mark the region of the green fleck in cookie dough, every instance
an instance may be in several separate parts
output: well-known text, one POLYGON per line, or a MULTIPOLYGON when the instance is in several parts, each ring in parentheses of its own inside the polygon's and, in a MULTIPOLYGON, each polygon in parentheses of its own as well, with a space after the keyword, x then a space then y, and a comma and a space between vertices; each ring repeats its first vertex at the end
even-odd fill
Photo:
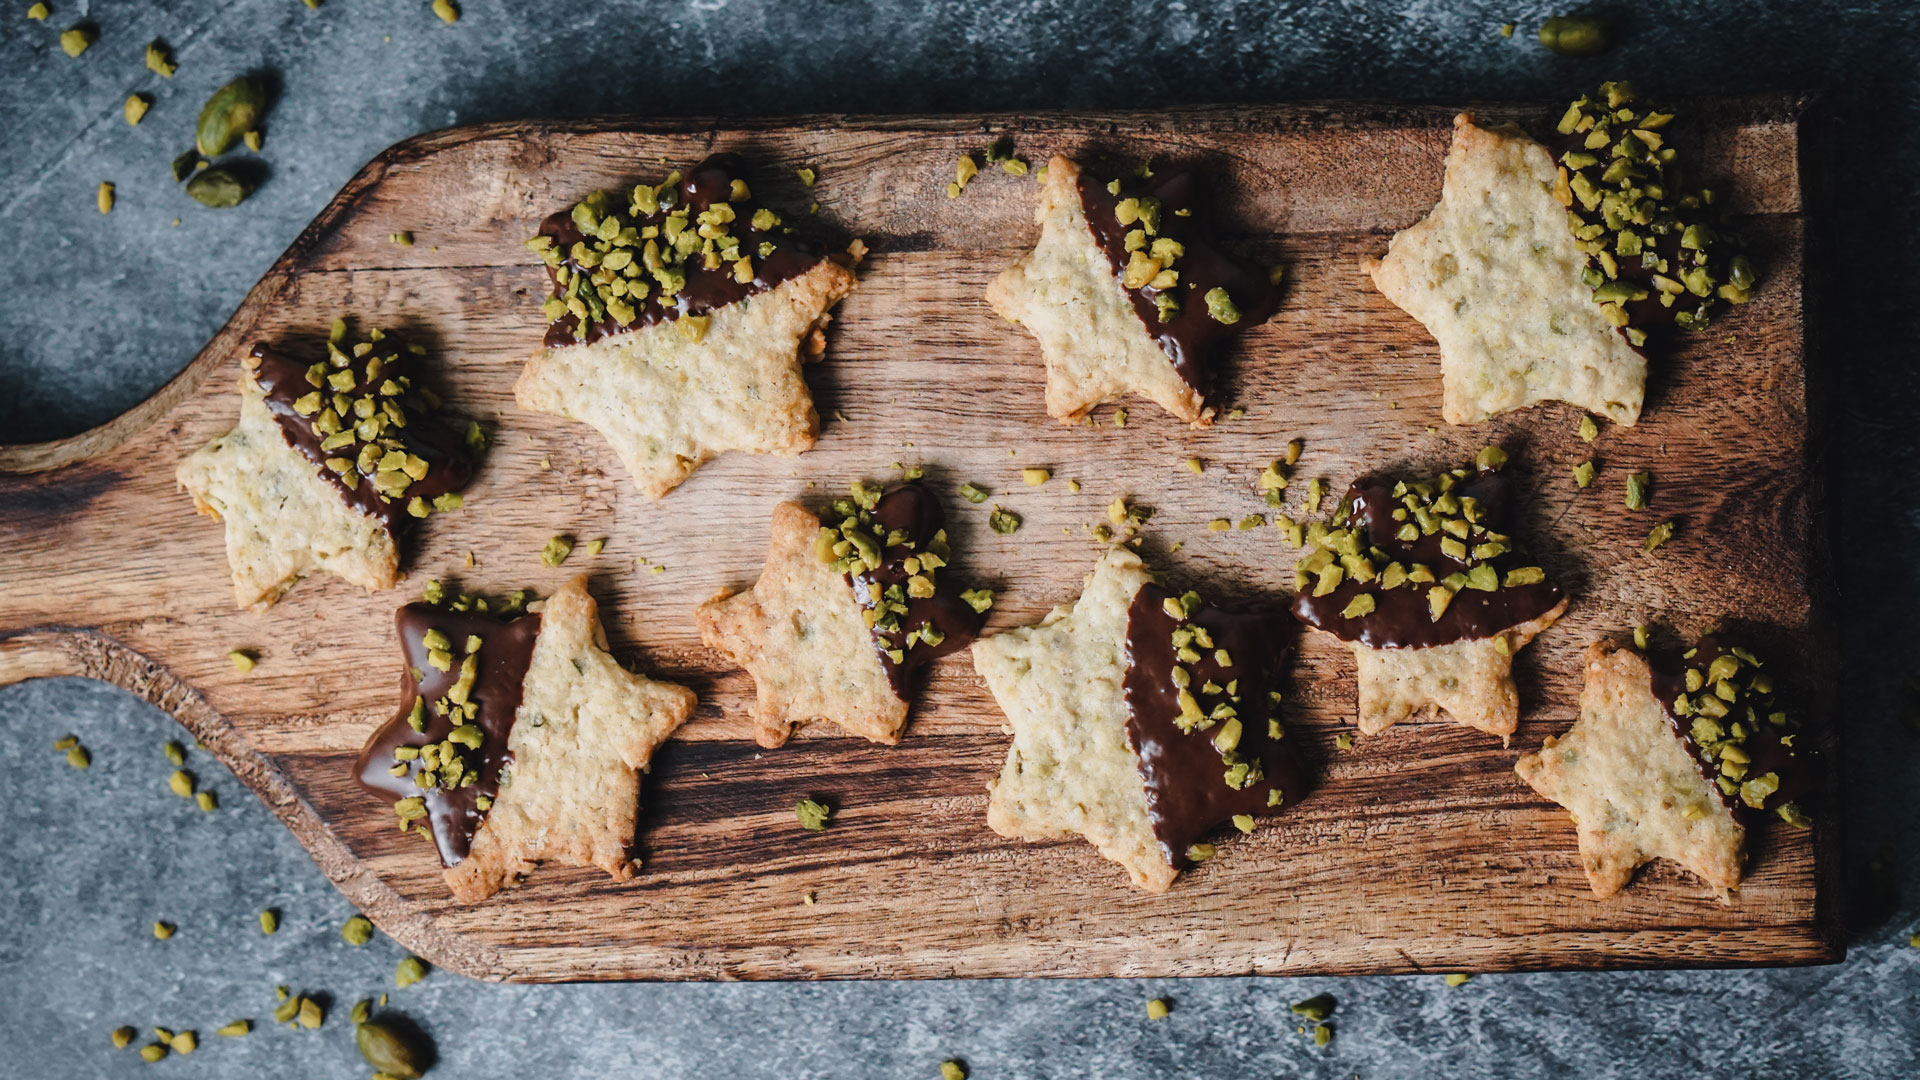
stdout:
POLYGON ((824 830, 832 814, 830 808, 810 798, 803 798, 796 803, 795 810, 796 816, 801 826, 810 831, 819 831, 824 830))

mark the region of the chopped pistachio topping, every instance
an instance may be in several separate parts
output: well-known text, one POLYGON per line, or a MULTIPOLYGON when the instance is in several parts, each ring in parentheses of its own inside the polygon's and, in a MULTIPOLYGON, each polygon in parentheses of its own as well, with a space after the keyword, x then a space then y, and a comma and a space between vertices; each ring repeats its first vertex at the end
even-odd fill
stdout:
POLYGON ((1050 469, 1042 468, 1023 468, 1022 473, 1023 482, 1028 486, 1040 486, 1045 484, 1051 477, 1050 469))
POLYGON ((1223 287, 1214 287, 1207 292, 1204 297, 1210 317, 1223 324, 1230 325, 1237 323, 1242 318, 1242 312, 1232 299, 1228 291, 1223 287))
POLYGON ((461 12, 454 0, 433 0, 431 7, 433 12, 445 23, 450 25, 455 23, 461 18, 461 12))
POLYGON ((126 121, 130 126, 137 126, 151 107, 152 101, 151 96, 141 93, 136 93, 128 96, 123 109, 123 114, 126 121))
POLYGON ((1536 33, 1540 44, 1551 51, 1565 56, 1580 57, 1595 56, 1607 50, 1613 41, 1610 24, 1604 18, 1588 15, 1554 16, 1545 20, 1536 33))
POLYGON ((996 533, 1008 535, 1017 531, 1021 524, 1021 518, 1016 514, 996 504, 989 516, 989 526, 996 533))
POLYGON ((168 1053, 168 1045, 161 1043, 154 1043, 141 1048, 140 1055, 143 1060, 149 1063, 155 1063, 165 1058, 168 1053))
POLYGON ((176 932, 177 928, 175 924, 165 921, 154 921, 152 928, 152 932, 155 939, 163 941, 170 939, 176 932))
POLYGON ((1451 988, 1456 988, 1464 985, 1471 980, 1471 975, 1463 973, 1452 973, 1444 976, 1443 981, 1445 985, 1451 988))
POLYGON ((169 777, 169 789, 182 798, 192 798, 195 791, 195 782, 193 776, 185 770, 176 770, 169 777))
POLYGON ((241 1037, 250 1034, 252 1030, 252 1021, 245 1019, 240 1019, 228 1023, 216 1029, 216 1034, 225 1037, 241 1037))
POLYGON ((1146 1015, 1151 1020, 1160 1020, 1165 1018, 1169 1015, 1171 1010, 1169 1002, 1163 998, 1153 998, 1146 1003, 1146 1015))
POLYGON ((1596 468, 1592 459, 1573 466, 1573 476, 1578 488, 1585 489, 1592 483, 1596 474, 1596 468))
POLYGON ((1316 1045, 1324 1047, 1330 1043, 1334 1035, 1334 1026, 1329 1023, 1316 1024, 1313 1033, 1313 1038, 1316 1045))
POLYGON ((1203 473, 1205 466, 1203 461, 1198 457, 1190 457, 1184 461, 1184 467, 1190 472, 1198 475, 1203 473))
MULTIPOLYGON (((1568 209, 1568 227, 1590 260, 1583 280, 1609 320, 1637 347, 1647 341, 1644 328, 1632 326, 1628 305, 1653 300, 1671 312, 1675 325, 1688 331, 1705 328, 1717 303, 1744 304, 1758 279, 1749 260, 1740 250, 1739 237, 1723 225, 1712 189, 1683 190, 1677 151, 1664 132, 1674 115, 1641 106, 1629 82, 1604 82, 1596 93, 1575 99, 1558 122, 1557 133, 1579 145, 1561 152, 1554 194, 1568 209)), ((1594 23, 1590 20, 1550 20, 1541 30, 1543 44, 1553 23, 1594 23)))
POLYGON ((75 745, 67 750, 65 756, 66 760, 71 767, 84 770, 90 766, 91 762, 90 752, 83 747, 75 745))
POLYGON ((197 1035, 192 1031, 182 1031, 174 1034, 168 1041, 169 1045, 173 1052, 184 1056, 193 1053, 197 1048, 197 1035))
POLYGON ((965 482, 959 488, 957 492, 970 503, 978 504, 986 501, 990 496, 990 491, 970 482, 965 482))
POLYGON ((1644 544, 1644 549, 1647 553, 1651 553, 1669 541, 1673 535, 1676 524, 1672 521, 1666 521, 1655 526, 1649 533, 1644 544))
POLYGON ((811 831, 821 831, 825 829, 832 815, 832 810, 827 806, 810 798, 803 798, 796 803, 795 810, 797 820, 804 829, 811 831))
POLYGON ((27 9, 26 17, 33 21, 44 21, 52 14, 47 4, 43 2, 36 2, 27 9))
POLYGON ((261 932, 266 935, 272 935, 276 933, 280 924, 280 916, 277 909, 268 908, 260 911, 258 917, 261 932))
POLYGON ((551 568, 562 566, 573 550, 574 544, 572 536, 556 535, 549 539, 542 551, 541 558, 543 565, 551 568))
POLYGON ((1590 442, 1594 441, 1598 435, 1598 426, 1591 415, 1583 414, 1576 433, 1583 441, 1590 442))
POLYGON ((1187 858, 1194 863, 1202 863, 1210 860, 1218 853, 1216 848, 1213 844, 1196 843, 1189 846, 1186 852, 1187 858))
POLYGON ((124 1049, 129 1046, 137 1034, 136 1029, 130 1026, 121 1026, 109 1034, 113 1045, 117 1049, 124 1049))

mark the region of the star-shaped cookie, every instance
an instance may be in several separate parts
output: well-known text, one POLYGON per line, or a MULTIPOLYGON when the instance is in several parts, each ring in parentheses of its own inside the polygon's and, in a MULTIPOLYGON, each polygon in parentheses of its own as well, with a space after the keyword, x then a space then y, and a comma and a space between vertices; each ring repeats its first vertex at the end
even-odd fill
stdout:
POLYGON ((534 613, 507 622, 480 612, 466 596, 445 607, 422 603, 402 608, 397 622, 410 673, 400 711, 367 742, 356 770, 362 783, 394 806, 402 824, 431 833, 446 864, 445 879, 457 900, 473 904, 520 880, 544 860, 603 869, 618 881, 632 878, 637 861, 632 854, 640 781, 656 749, 688 718, 696 702, 692 690, 625 671, 609 654, 596 606, 581 575, 563 586, 534 613))
POLYGON ((1229 821, 1244 833, 1303 795, 1303 772, 1287 749, 1278 717, 1280 661, 1286 651, 1278 630, 1285 613, 1233 612, 1208 607, 1194 592, 1177 596, 1158 586, 1135 553, 1116 545, 1096 564, 1076 602, 1051 612, 1041 623, 996 634, 973 645, 974 664, 1006 717, 1012 740, 1001 775, 989 784, 988 825, 1002 836, 1036 841, 1078 834, 1127 871, 1135 885, 1154 894, 1168 890, 1183 867, 1213 857, 1215 848, 1199 839, 1229 821))
POLYGON ((988 591, 959 589, 945 568, 948 554, 943 512, 933 496, 917 482, 886 489, 856 483, 851 498, 836 501, 826 523, 799 503, 785 502, 774 507, 767 559, 760 580, 744 593, 722 592, 696 609, 702 641, 748 671, 756 684, 755 737, 762 746, 779 747, 799 728, 818 721, 833 722, 849 733, 886 745, 898 744, 908 715, 909 676, 913 668, 972 643, 992 599, 988 591))
POLYGON ((1601 642, 1589 646, 1579 719, 1563 737, 1546 739, 1541 752, 1520 758, 1515 772, 1538 793, 1566 808, 1574 820, 1582 863, 1595 896, 1606 899, 1626 886, 1638 867, 1656 858, 1673 860, 1703 880, 1724 899, 1738 885, 1746 862, 1746 829, 1759 814, 1771 813, 1802 827, 1808 820, 1795 800, 1812 788, 1813 747, 1798 747, 1799 723, 1775 702, 1773 677, 1752 653, 1709 637, 1682 654, 1648 656, 1601 642))
POLYGON ((1517 727, 1520 700, 1511 675, 1512 656, 1564 614, 1568 601, 1520 551, 1512 533, 1513 499, 1503 452, 1491 446, 1479 456, 1476 469, 1457 468, 1414 483, 1375 475, 1354 482, 1330 526, 1315 522, 1306 533, 1309 551, 1296 568, 1294 613, 1310 626, 1349 642, 1356 660, 1360 732, 1372 735, 1421 711, 1445 711, 1454 721, 1506 739, 1517 727))
POLYGON ((1452 424, 1469 424, 1547 400, 1565 401, 1628 426, 1636 422, 1641 410, 1647 366, 1644 356, 1617 330, 1583 278, 1589 257, 1568 227, 1568 208, 1554 195, 1560 172, 1549 150, 1515 126, 1481 127, 1466 113, 1456 116, 1440 201, 1425 219, 1395 235, 1384 258, 1366 261, 1365 268, 1381 292, 1427 328, 1442 352, 1443 417, 1452 424))
POLYGON ((1227 253, 1215 243, 1210 199, 1204 181, 1191 171, 1131 177, 1109 183, 1093 180, 1073 161, 1057 155, 1050 160, 1035 219, 1043 229, 1035 249, 995 279, 985 297, 1000 315, 1025 327, 1039 342, 1047 367, 1046 404, 1048 415, 1072 424, 1101 403, 1138 393, 1191 424, 1210 424, 1215 411, 1207 404, 1213 355, 1226 339, 1267 320, 1279 304, 1278 276, 1227 253))
POLYGON ((545 347, 531 358, 514 387, 519 406, 587 423, 608 439, 645 497, 658 499, 674 489, 705 462, 725 451, 795 455, 812 447, 819 425, 801 365, 824 354, 828 312, 855 284, 852 255, 827 257, 792 235, 773 211, 752 205, 738 158, 716 154, 681 178, 677 172, 658 186, 639 185, 631 193, 601 192, 547 220, 531 243, 546 262, 553 285, 545 347))
POLYGON ((307 365, 262 344, 243 359, 239 424, 180 463, 175 476, 200 511, 223 522, 237 605, 263 611, 308 573, 323 569, 371 591, 393 587, 399 559, 396 537, 418 519, 460 505, 456 493, 473 474, 473 447, 431 418, 436 401, 417 381, 416 364, 424 350, 376 330, 358 345, 345 339, 345 322, 336 322, 326 359, 307 365))

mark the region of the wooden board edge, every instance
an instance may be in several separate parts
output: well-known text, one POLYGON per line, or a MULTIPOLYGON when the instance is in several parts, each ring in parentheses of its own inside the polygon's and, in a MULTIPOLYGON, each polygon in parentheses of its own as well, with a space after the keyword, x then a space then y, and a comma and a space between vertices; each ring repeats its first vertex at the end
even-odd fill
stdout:
POLYGON ((69 676, 87 678, 117 686, 154 705, 175 719, 275 815, 337 889, 386 934, 441 969, 492 982, 507 977, 513 967, 501 953, 462 935, 447 932, 362 865, 270 758, 253 749, 220 713, 168 669, 102 632, 68 627, 41 627, 0 634, 0 687, 34 678, 69 676))

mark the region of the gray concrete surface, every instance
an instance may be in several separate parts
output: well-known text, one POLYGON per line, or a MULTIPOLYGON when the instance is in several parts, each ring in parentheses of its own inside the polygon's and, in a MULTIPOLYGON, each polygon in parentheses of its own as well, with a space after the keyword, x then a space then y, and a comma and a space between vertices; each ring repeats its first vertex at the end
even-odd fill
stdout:
MULTIPOLYGON (((441 974, 392 997, 439 1045, 438 1076, 934 1077, 943 1058, 964 1059, 975 1077, 1324 1076, 1909 1076, 1920 1074, 1920 951, 1905 945, 1919 915, 1913 737, 1897 721, 1900 674, 1916 669, 1912 614, 1920 607, 1914 358, 1920 79, 1912 62, 1920 12, 1910 3, 1602 3, 1620 14, 1621 45, 1603 60, 1561 60, 1526 37, 1550 7, 1534 3, 1191 3, 783 0, 468 2, 458 26, 442 26, 422 1, 331 0, 315 12, 295 0, 55 0, 48 25, 24 21, 28 0, 5 0, 0 38, 0 442, 60 437, 112 417, 167 379, 208 339, 256 278, 363 160, 394 140, 446 124, 546 114, 961 110, 1356 97, 1555 97, 1618 74, 1666 94, 1823 87, 1831 95, 1838 169, 1824 280, 1835 297, 1821 361, 1835 392, 1821 416, 1842 615, 1849 863, 1855 878, 1884 843, 1896 900, 1869 903, 1843 966, 1787 971, 1485 976, 1451 990, 1436 976, 1366 979, 493 987, 441 974), (264 152, 271 178, 242 210, 208 213, 183 198, 165 175, 208 91, 246 70, 265 72, 278 88, 264 152), (1339 997, 1338 1037, 1324 1050, 1297 1034, 1287 1004, 1321 990, 1339 997), (100 27, 99 41, 78 61, 59 52, 56 32, 84 19, 100 27), (181 69, 166 82, 141 67, 145 42, 169 40, 181 69), (128 129, 119 109, 135 89, 157 97, 145 124, 128 129), (103 219, 92 204, 100 179, 119 184, 119 207, 103 219), (1170 1020, 1147 1024, 1142 1003, 1160 993, 1176 1003, 1170 1020)), ((336 936, 350 909, 264 809, 203 756, 198 765, 226 802, 206 816, 167 793, 160 744, 177 733, 169 718, 113 689, 51 680, 0 692, 0 1077, 363 1077, 343 1015, 352 1002, 389 985, 400 950, 383 939, 354 950, 336 936), (241 1041, 210 1033, 233 1017, 267 1018, 276 983, 332 996, 335 1017, 316 1034, 265 1029, 241 1041), (150 1068, 108 1047, 107 1032, 121 1023, 197 1028, 203 1049, 150 1068), (73 771, 48 744, 72 732, 95 752, 91 770, 73 771), (284 912, 282 931, 263 938, 254 919, 263 906, 284 912), (154 918, 180 924, 172 941, 151 938, 154 918)))

